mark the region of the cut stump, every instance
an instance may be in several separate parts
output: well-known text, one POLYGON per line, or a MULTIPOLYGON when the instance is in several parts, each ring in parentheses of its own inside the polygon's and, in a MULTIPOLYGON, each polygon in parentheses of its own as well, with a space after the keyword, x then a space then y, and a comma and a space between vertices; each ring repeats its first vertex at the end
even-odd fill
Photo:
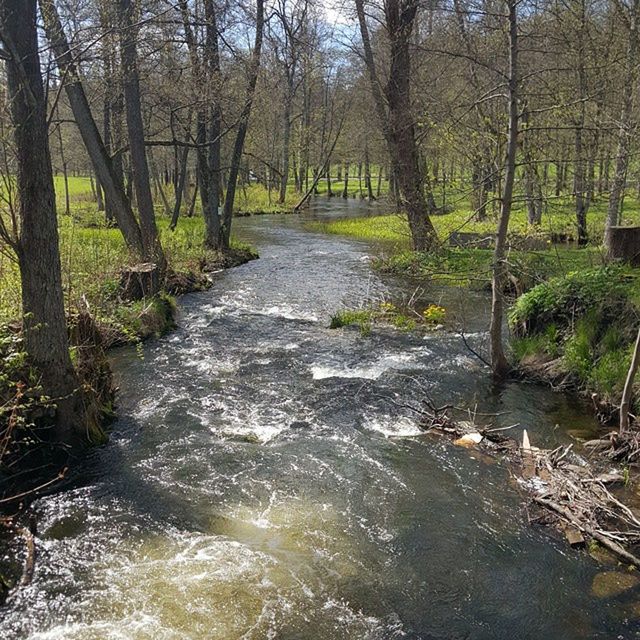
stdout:
POLYGON ((142 263, 128 268, 122 271, 120 278, 120 297, 126 301, 135 301, 154 296, 160 291, 161 285, 161 274, 158 265, 151 263, 142 263))
POLYGON ((607 247, 607 256, 609 260, 623 262, 636 266, 640 266, 640 226, 617 226, 609 228, 607 247))

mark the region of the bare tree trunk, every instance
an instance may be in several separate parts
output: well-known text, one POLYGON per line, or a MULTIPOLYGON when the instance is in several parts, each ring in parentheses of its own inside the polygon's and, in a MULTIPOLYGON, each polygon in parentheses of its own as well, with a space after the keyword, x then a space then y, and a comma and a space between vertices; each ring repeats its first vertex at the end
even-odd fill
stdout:
POLYGON ((283 136, 282 159, 282 164, 283 168, 281 178, 279 197, 279 203, 283 204, 286 199, 287 186, 289 177, 290 159, 291 118, 292 116, 293 86, 293 79, 287 83, 287 95, 285 96, 283 118, 283 136))
POLYGON ((222 112, 217 94, 221 91, 222 76, 220 68, 220 63, 217 22, 213 0, 204 0, 206 26, 204 66, 207 86, 209 90, 208 99, 213 102, 210 106, 210 123, 208 129, 207 184, 207 202, 203 209, 206 230, 204 242, 205 246, 211 249, 221 249, 222 225, 220 213, 221 195, 221 140, 222 112))
POLYGON ((53 0, 39 0, 40 7, 47 35, 56 56, 56 63, 64 76, 65 88, 76 122, 85 146, 93 164, 97 177, 105 192, 106 199, 110 202, 119 227, 129 249, 139 257, 143 255, 143 246, 141 230, 131 208, 131 204, 125 193, 122 180, 118 178, 92 115, 89 104, 53 0))
POLYGON ((424 178, 419 169, 417 148, 410 96, 411 66, 410 44, 420 0, 386 0, 384 4, 385 23, 390 49, 390 61, 388 79, 383 93, 378 76, 365 15, 364 0, 355 0, 356 9, 363 45, 365 61, 376 108, 383 130, 393 168, 393 175, 399 189, 402 207, 406 212, 411 233, 413 248, 420 251, 430 249, 437 241, 437 236, 430 218, 430 213, 424 192, 424 178))
POLYGON ((579 245, 584 245, 588 242, 587 223, 587 215, 589 204, 586 191, 586 171, 584 135, 586 115, 587 83, 585 64, 585 35, 586 15, 585 0, 582 0, 581 9, 581 23, 578 32, 578 79, 580 104, 578 108, 578 116, 575 129, 574 155, 574 187, 576 218, 579 245))
POLYGON ((349 189, 348 191, 349 183, 349 164, 347 161, 344 166, 344 181, 342 194, 342 198, 347 199, 349 196, 349 189))
POLYGON ((176 182, 175 193, 175 202, 170 227, 171 230, 175 230, 179 219, 182 202, 183 197, 185 193, 185 188, 187 180, 187 168, 189 151, 189 147, 185 146, 182 151, 180 158, 178 170, 178 178, 176 182))
POLYGON ((528 215, 528 221, 530 225, 540 225, 542 217, 542 189, 540 185, 540 180, 532 148, 532 136, 531 132, 526 130, 529 124, 529 113, 527 108, 525 107, 522 117, 523 128, 524 128, 522 145, 525 180, 525 192, 528 215))
POLYGON ((253 102, 258 75, 260 67, 264 28, 264 0, 256 0, 257 14, 255 40, 250 65, 250 69, 243 110, 241 114, 233 150, 227 187, 227 195, 224 206, 224 214, 222 228, 222 240, 221 244, 223 249, 229 249, 235 196, 238 173, 243 153, 247 130, 253 102))
POLYGON ((118 7, 120 22, 120 48, 126 117, 131 163, 145 259, 155 260, 163 271, 166 266, 166 261, 159 239, 156 225, 145 144, 137 58, 137 11, 133 0, 118 0, 118 7))
POLYGON ((507 234, 512 205, 518 141, 518 27, 517 12, 518 0, 506 0, 509 17, 509 124, 506 167, 503 196, 494 252, 492 286, 492 301, 490 331, 491 364, 494 377, 502 378, 509 372, 509 366, 504 351, 502 335, 504 307, 504 291, 507 277, 506 248, 507 234))
POLYGON ((327 192, 327 197, 333 197, 332 185, 331 180, 331 162, 329 157, 327 164, 326 174, 327 192))
POLYGON ((88 424, 83 392, 71 361, 64 306, 53 176, 47 126, 46 103, 38 53, 36 22, 36 0, 1 0, 0 5, 0 35, 5 49, 12 53, 7 65, 7 84, 13 122, 17 165, 17 185, 19 197, 20 235, 16 247, 21 277, 24 349, 41 382, 44 394, 53 398, 56 403, 56 438, 64 443, 77 444, 102 435, 97 424, 88 424))
POLYGON ((627 375, 621 400, 620 409, 620 418, 619 429, 621 434, 625 432, 629 426, 629 415, 633 391, 634 380, 640 363, 640 330, 639 328, 629 369, 627 375))
POLYGON ((479 221, 484 221, 487 216, 487 197, 485 174, 485 164, 481 156, 476 156, 472 163, 472 173, 471 178, 472 186, 471 203, 472 209, 475 214, 475 219, 479 221))
POLYGON ((375 200, 373 192, 371 174, 371 169, 370 162, 368 145, 365 144, 365 183, 367 191, 367 197, 369 201, 375 200))
POLYGON ((637 63, 638 41, 637 24, 640 1, 634 0, 631 10, 629 26, 629 38, 625 63, 625 71, 623 87, 623 100, 618 132, 615 172, 613 178, 609 199, 604 242, 607 247, 610 242, 610 228, 618 224, 619 216, 629 163, 629 155, 632 132, 633 95, 637 89, 637 63))

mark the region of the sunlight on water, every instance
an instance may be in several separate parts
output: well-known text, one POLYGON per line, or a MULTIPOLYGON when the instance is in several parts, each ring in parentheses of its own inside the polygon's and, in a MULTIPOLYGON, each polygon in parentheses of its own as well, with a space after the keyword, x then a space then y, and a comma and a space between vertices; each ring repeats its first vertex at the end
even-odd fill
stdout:
POLYGON ((354 541, 348 537, 342 517, 329 506, 297 500, 278 502, 275 494, 266 510, 238 506, 229 512, 212 517, 211 530, 205 533, 176 533, 170 537, 154 536, 134 545, 121 545, 117 557, 110 558, 96 568, 96 581, 101 587, 87 594, 82 622, 62 625, 32 637, 73 640, 129 638, 133 640, 187 638, 195 639, 276 638, 294 637, 302 631, 309 635, 311 627, 324 638, 381 637, 383 625, 375 616, 367 616, 339 597, 339 585, 363 570, 354 541))

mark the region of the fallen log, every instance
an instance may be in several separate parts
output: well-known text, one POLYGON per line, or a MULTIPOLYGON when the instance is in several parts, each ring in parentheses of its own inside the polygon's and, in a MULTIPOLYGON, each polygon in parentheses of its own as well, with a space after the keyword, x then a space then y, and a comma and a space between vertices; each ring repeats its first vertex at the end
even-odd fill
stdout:
POLYGON ((573 516, 569 510, 554 502, 540 497, 534 497, 533 501, 537 504, 545 508, 553 511, 563 518, 570 524, 588 536, 596 540, 605 547, 621 559, 640 570, 640 559, 626 550, 620 545, 603 534, 580 522, 573 516))

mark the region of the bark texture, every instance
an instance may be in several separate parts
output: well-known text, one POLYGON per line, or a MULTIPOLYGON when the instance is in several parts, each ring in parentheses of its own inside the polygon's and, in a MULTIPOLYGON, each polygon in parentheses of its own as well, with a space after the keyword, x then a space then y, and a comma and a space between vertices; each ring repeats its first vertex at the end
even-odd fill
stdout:
POLYGON ((7 83, 14 129, 20 225, 20 235, 16 246, 21 278, 24 346, 32 365, 39 375, 44 393, 56 401, 56 436, 62 443, 75 444, 100 432, 96 424, 93 431, 86 422, 88 416, 84 396, 70 357, 63 296, 55 197, 47 124, 46 103, 39 58, 36 25, 36 0, 1 0, 0 5, 0 36, 11 57, 7 64, 7 83))

